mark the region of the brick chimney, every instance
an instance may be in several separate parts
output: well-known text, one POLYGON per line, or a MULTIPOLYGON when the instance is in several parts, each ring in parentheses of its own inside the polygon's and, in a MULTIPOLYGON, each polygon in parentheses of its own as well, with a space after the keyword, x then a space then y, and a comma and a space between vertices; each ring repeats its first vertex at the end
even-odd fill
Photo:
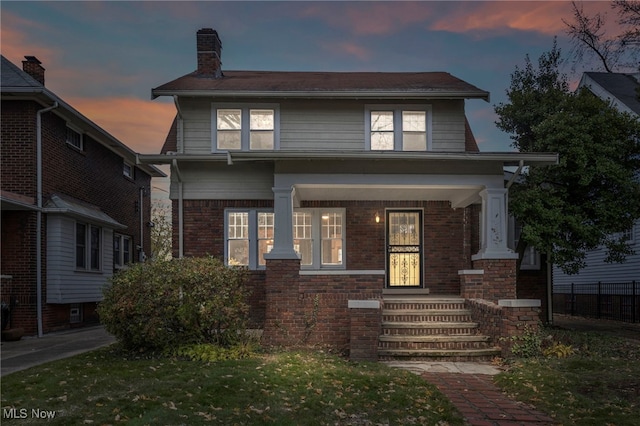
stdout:
POLYGON ((197 68, 196 75, 218 78, 223 76, 221 68, 221 51, 222 49, 221 42, 216 31, 210 28, 204 28, 197 31, 197 68))
POLYGON ((30 75, 44 86, 45 82, 45 69, 41 66, 41 62, 34 56, 25 56, 25 60, 22 61, 23 67, 23 71, 30 75))

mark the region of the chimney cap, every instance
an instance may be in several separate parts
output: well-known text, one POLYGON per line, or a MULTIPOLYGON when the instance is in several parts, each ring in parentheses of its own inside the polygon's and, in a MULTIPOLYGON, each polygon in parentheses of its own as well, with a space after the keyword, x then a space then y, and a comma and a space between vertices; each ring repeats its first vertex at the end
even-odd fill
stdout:
POLYGON ((36 64, 41 64, 42 62, 38 60, 35 56, 31 56, 25 55, 24 58, 25 58, 27 62, 38 63, 36 64))

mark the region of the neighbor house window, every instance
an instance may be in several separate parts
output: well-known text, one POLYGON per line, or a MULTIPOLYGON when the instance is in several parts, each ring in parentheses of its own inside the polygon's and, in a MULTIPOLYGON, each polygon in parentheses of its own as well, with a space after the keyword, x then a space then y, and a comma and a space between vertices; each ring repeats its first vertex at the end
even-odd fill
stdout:
POLYGON ((271 212, 252 210, 227 210, 225 217, 225 257, 227 265, 236 266, 246 266, 252 269, 264 268, 266 263, 264 259, 264 254, 269 253, 273 247, 274 229, 274 214, 271 212))
POLYGON ((98 271, 102 268, 101 259, 102 249, 101 245, 102 229, 99 227, 82 223, 76 223, 76 251, 75 255, 76 261, 76 268, 81 269, 98 271))
POLYGON ((81 133, 72 128, 68 126, 66 128, 66 143, 80 150, 83 150, 83 138, 81 133))
POLYGON ((213 108, 215 120, 215 130, 213 134, 213 151, 226 151, 273 150, 279 147, 279 109, 277 105, 271 104, 242 105, 232 104, 214 104, 213 108))
POLYGON ((121 268, 125 266, 131 262, 131 237, 123 235, 118 234, 114 234, 114 245, 113 249, 114 259, 114 268, 121 268))
POLYGON ((344 217, 345 213, 343 209, 302 209, 294 212, 293 225, 294 248, 301 258, 301 265, 310 269, 333 268, 344 268, 344 262, 344 217))
POLYGON ((383 105, 379 106, 366 106, 365 111, 365 121, 368 129, 366 143, 367 149, 376 151, 426 151, 430 149, 430 132, 431 108, 417 105, 404 107, 383 105))
POLYGON ((134 169, 133 165, 125 161, 123 163, 123 175, 126 177, 133 179, 134 177, 134 169))

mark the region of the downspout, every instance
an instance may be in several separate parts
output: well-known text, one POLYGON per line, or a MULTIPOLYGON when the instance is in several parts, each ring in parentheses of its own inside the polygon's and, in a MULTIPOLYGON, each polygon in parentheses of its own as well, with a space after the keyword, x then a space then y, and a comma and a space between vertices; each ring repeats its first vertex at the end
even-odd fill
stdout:
POLYGON ((173 158, 172 164, 174 172, 175 171, 178 182, 178 217, 179 225, 178 223, 179 243, 179 251, 178 255, 181 259, 184 255, 184 241, 183 218, 183 181, 178 165, 177 160, 173 158))
POLYGON ((37 111, 36 118, 36 172, 37 176, 36 189, 37 210, 36 239, 36 296, 37 334, 38 338, 43 337, 42 304, 42 229, 42 209, 43 205, 42 188, 43 184, 42 180, 42 129, 41 118, 42 114, 58 108, 59 104, 56 100, 53 105, 37 111))
POLYGON ((553 290, 552 281, 552 265, 550 261, 550 255, 548 252, 546 257, 547 273, 547 321, 549 325, 553 325, 553 297, 552 288, 553 290))
POLYGON ((139 221, 140 243, 140 249, 138 254, 139 262, 144 262, 145 258, 144 243, 144 211, 143 204, 144 200, 143 200, 145 188, 140 186, 139 191, 139 215, 140 213, 139 221))

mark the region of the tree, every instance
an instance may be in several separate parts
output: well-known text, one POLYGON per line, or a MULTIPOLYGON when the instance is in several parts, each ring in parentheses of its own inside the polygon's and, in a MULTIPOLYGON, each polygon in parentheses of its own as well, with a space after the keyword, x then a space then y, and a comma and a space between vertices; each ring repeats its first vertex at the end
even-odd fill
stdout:
POLYGON ((607 247, 607 262, 622 262, 631 251, 627 243, 620 238, 620 233, 627 231, 640 216, 640 143, 640 122, 637 117, 620 112, 585 89, 574 92, 569 92, 566 77, 558 71, 561 60, 561 53, 554 42, 552 50, 539 57, 537 69, 526 56, 523 70, 517 67, 511 77, 511 87, 506 91, 509 102, 495 106, 499 119, 496 123, 499 128, 511 134, 512 145, 522 152, 559 152, 559 165, 532 168, 523 174, 523 181, 510 189, 510 208, 517 221, 523 225, 518 251, 523 254, 526 243, 550 255, 550 261, 559 266, 567 273, 575 273, 585 265, 585 253, 601 246, 607 247))
POLYGON ((151 217, 154 225, 151 229, 151 243, 152 255, 154 259, 165 260, 171 259, 172 253, 172 224, 171 220, 170 209, 159 201, 152 202, 151 217))
POLYGON ((562 20, 567 27, 566 33, 570 36, 573 46, 573 54, 575 63, 582 62, 585 56, 595 56, 607 72, 613 72, 618 68, 637 68, 640 49, 640 1, 632 0, 614 0, 611 4, 612 9, 617 12, 618 17, 616 22, 622 30, 617 34, 607 34, 605 29, 606 19, 606 13, 596 13, 591 16, 586 14, 581 3, 572 1, 573 15, 573 21, 562 20))

